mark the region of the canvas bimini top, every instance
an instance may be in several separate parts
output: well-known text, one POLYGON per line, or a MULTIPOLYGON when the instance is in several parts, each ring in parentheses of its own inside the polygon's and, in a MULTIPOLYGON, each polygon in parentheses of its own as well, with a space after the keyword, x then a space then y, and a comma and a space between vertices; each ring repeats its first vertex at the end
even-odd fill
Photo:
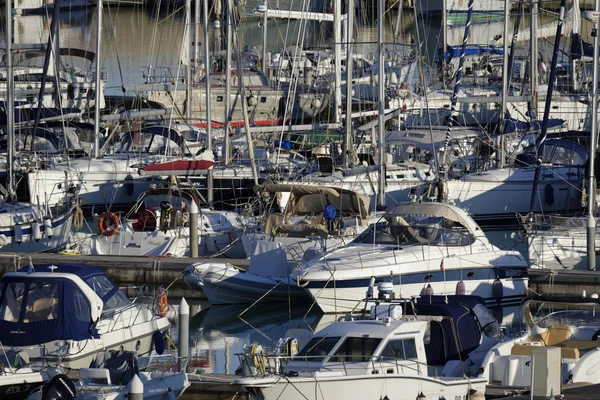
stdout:
POLYGON ((21 268, 16 272, 10 272, 4 275, 0 281, 0 342, 6 346, 23 346, 41 344, 57 340, 81 340, 97 338, 96 324, 101 317, 121 308, 128 306, 132 303, 113 282, 109 280, 103 270, 97 267, 86 265, 52 265, 46 264, 21 268))

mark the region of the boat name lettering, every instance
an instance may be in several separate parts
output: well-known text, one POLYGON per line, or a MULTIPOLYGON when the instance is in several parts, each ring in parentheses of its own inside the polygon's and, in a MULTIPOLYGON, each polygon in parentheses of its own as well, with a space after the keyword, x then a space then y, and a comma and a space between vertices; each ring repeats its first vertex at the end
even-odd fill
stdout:
POLYGON ((26 332, 22 330, 18 329, 13 331, 9 332, 12 334, 25 334, 26 332))
POLYGON ((5 393, 8 395, 19 393, 27 393, 29 390, 30 385, 28 384, 26 384, 22 386, 20 385, 16 385, 8 387, 5 393))

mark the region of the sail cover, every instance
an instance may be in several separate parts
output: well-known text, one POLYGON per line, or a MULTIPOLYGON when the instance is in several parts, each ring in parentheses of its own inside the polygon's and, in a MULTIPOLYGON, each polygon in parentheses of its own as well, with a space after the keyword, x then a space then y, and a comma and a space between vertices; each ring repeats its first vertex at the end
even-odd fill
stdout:
POLYGON ((84 340, 98 337, 92 317, 90 300, 73 280, 58 274, 54 277, 43 276, 37 277, 33 274, 6 274, 0 283, 0 341, 3 345, 12 346, 23 346, 40 344, 58 340, 84 340))

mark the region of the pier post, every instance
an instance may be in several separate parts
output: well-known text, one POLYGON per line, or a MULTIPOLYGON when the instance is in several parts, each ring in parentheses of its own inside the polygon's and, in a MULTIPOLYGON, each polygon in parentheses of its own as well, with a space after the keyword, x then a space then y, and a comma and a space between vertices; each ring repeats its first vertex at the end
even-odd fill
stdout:
POLYGON ((129 394, 128 399, 131 400, 143 400, 144 396, 144 387, 143 383, 140 379, 137 374, 135 375, 134 375, 129 384, 129 394))
POLYGON ((189 221, 190 251, 190 255, 193 259, 198 257, 199 246, 198 223, 198 207, 195 201, 191 201, 189 213, 190 220, 189 221))
POLYGON ((189 356, 189 328, 190 308, 185 298, 182 298, 179 305, 179 309, 178 313, 179 317, 178 324, 178 337, 179 341, 178 346, 178 368, 179 372, 187 372, 187 368, 189 356))

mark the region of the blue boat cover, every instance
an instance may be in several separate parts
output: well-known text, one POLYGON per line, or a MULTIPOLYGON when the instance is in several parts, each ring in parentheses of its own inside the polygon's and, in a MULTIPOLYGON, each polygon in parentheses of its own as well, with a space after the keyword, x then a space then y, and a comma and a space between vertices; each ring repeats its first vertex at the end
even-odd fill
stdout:
MULTIPOLYGON (((542 122, 543 121, 537 120, 530 122, 526 122, 518 120, 514 118, 509 118, 505 120, 505 127, 504 134, 512 133, 516 132, 539 131, 541 130, 542 122)), ((561 119, 548 119, 548 129, 559 127, 563 125, 565 121, 561 119)))
MULTIPOLYGON (((503 55, 503 49, 498 47, 493 46, 473 45, 469 45, 465 50, 465 56, 478 55, 487 53, 492 54, 496 54, 503 55)), ((442 54, 442 49, 439 49, 439 53, 436 61, 440 61, 442 56, 443 56, 446 62, 450 62, 453 58, 460 57, 461 54, 462 46, 448 46, 446 52, 442 54)))
MULTIPOLYGON (((4 276, 0 282, 0 341, 3 345, 12 346, 24 346, 40 344, 58 340, 85 340, 99 337, 95 327, 96 322, 91 319, 91 305, 88 299, 74 282, 59 275, 55 277, 40 277, 34 274, 15 276, 4 276)), ((61 265, 54 272, 72 273, 84 279, 96 275, 106 275, 100 268, 84 265, 61 265)), ((39 272, 48 272, 44 267, 38 265, 35 269, 39 272)), ((30 267, 23 267, 18 272, 27 272, 30 267)))
POLYGON ((425 344, 426 355, 428 363, 432 365, 444 365, 448 360, 459 359, 464 361, 468 358, 468 354, 479 346, 481 339, 481 329, 472 310, 478 304, 485 304, 479 296, 454 295, 450 296, 424 296, 417 299, 415 309, 416 315, 440 316, 445 318, 440 321, 431 321, 431 327, 430 342, 425 344))

